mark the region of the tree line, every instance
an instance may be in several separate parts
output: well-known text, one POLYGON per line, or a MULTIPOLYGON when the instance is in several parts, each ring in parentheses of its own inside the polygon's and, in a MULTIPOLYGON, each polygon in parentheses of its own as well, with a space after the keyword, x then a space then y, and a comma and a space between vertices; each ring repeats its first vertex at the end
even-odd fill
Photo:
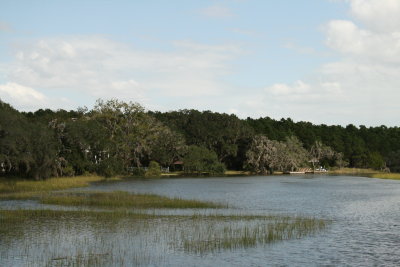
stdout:
POLYGON ((108 176, 142 171, 140 167, 155 166, 179 168, 175 163, 183 163, 185 172, 196 173, 223 173, 226 169, 239 170, 250 170, 256 173, 264 173, 278 171, 293 171, 303 167, 332 166, 383 169, 400 172, 400 129, 396 127, 337 126, 317 125, 307 122, 294 122, 290 119, 275 120, 268 117, 240 119, 236 115, 208 111, 184 110, 165 112, 146 111, 140 104, 115 100, 98 100, 93 109, 81 108, 69 111, 61 110, 40 109, 35 112, 20 112, 8 104, 0 101, 0 176, 42 179, 53 176, 68 176, 84 174, 88 172, 108 176))

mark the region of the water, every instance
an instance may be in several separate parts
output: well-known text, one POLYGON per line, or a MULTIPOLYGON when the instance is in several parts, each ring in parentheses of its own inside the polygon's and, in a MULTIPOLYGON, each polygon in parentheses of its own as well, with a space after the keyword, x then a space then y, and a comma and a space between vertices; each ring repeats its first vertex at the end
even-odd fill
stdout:
MULTIPOLYGON (((125 221, 112 226, 93 221, 81 222, 66 219, 61 227, 57 221, 46 225, 30 224, 20 236, 10 234, 10 238, 0 238, 0 266, 41 266, 30 259, 31 253, 39 255, 51 252, 50 256, 42 260, 50 266, 65 266, 63 259, 54 259, 58 257, 62 258, 66 251, 73 251, 73 255, 93 255, 93 262, 101 266, 107 266, 112 262, 116 265, 207 266, 338 266, 400 266, 400 181, 371 179, 359 177, 306 175, 302 176, 248 177, 216 178, 189 178, 132 180, 112 183, 96 184, 81 190, 112 191, 119 190, 140 193, 153 193, 167 196, 227 203, 231 208, 223 211, 247 214, 273 214, 310 216, 332 220, 332 224, 323 231, 311 236, 250 248, 216 251, 202 254, 185 252, 177 246, 172 246, 170 240, 180 234, 175 232, 190 227, 190 222, 154 220, 150 222, 135 222, 134 228, 131 222, 125 221), (64 246, 52 249, 59 240, 65 240, 64 246), (119 257, 115 257, 115 251, 119 251, 119 257), (25 249, 25 253, 21 252, 21 247, 25 249)), ((17 206, 40 207, 38 203, 26 202, 10 202, 2 201, 0 205, 1 209, 17 206)), ((75 256, 74 261, 79 264, 79 257, 75 256)), ((170 214, 184 211, 166 211, 170 214)))

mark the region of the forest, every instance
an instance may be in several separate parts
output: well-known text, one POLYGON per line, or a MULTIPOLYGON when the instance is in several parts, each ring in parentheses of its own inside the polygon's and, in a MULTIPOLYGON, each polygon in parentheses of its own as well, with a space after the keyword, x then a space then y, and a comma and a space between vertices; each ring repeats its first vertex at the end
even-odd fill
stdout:
POLYGON ((92 110, 81 108, 69 111, 61 110, 40 109, 34 112, 20 112, 7 103, 0 101, 0 176, 12 178, 25 178, 38 180, 56 176, 73 176, 88 173, 94 173, 107 177, 119 174, 124 175, 144 175, 144 167, 162 168, 171 170, 182 169, 186 173, 206 173, 215 174, 222 173, 226 170, 245 170, 260 174, 272 173, 276 171, 295 171, 301 168, 315 168, 320 165, 326 168, 338 167, 371 168, 384 171, 400 172, 400 128, 387 126, 372 127, 349 125, 345 127, 337 125, 315 125, 309 122, 294 122, 291 118, 276 120, 268 117, 241 119, 234 115, 209 111, 183 110, 165 112, 149 111, 137 103, 114 100, 98 100, 92 110))

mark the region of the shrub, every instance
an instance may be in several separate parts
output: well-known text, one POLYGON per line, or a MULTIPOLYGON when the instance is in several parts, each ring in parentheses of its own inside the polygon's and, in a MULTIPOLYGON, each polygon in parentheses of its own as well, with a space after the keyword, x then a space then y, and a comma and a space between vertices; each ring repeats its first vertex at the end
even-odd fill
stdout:
POLYGON ((104 160, 103 160, 98 164, 97 169, 97 173, 100 175, 106 177, 104 178, 109 178, 116 175, 117 174, 121 174, 123 173, 123 169, 122 162, 116 159, 112 158, 108 158, 104 160))
POLYGON ((155 161, 151 161, 149 165, 148 169, 145 174, 146 177, 160 177, 161 175, 160 165, 156 162, 155 161))
POLYGON ((224 164, 219 162, 216 153, 205 148, 192 145, 189 148, 187 153, 184 158, 185 172, 192 173, 200 173, 205 172, 215 174, 220 174, 225 172, 225 168, 224 164))
POLYGON ((63 167, 62 171, 62 175, 65 176, 74 176, 75 174, 74 168, 70 165, 67 165, 69 166, 63 167))

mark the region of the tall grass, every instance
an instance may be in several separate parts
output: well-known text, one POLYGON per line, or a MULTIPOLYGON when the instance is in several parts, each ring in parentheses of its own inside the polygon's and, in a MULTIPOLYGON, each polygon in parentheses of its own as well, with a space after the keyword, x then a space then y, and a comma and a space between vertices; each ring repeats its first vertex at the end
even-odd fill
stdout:
POLYGON ((132 213, 124 211, 97 212, 77 211, 33 210, 2 210, 0 214, 0 239, 0 255, 5 266, 13 266, 16 262, 23 266, 95 266, 109 266, 168 265, 165 257, 174 257, 182 252, 187 254, 204 255, 217 251, 232 250, 251 248, 285 240, 300 238, 323 230, 329 222, 313 218, 301 217, 249 215, 245 216, 239 215, 163 215, 132 213), (14 255, 27 255, 23 259, 14 255))
POLYGON ((352 168, 343 168, 339 169, 334 169, 329 171, 330 174, 355 175, 364 176, 373 178, 386 179, 400 180, 400 173, 391 173, 383 172, 372 169, 352 168))
POLYGON ((400 180, 400 173, 378 173, 376 174, 372 174, 371 176, 372 178, 387 179, 400 180))
POLYGON ((217 208, 226 207, 226 205, 210 202, 194 200, 187 200, 179 198, 172 198, 150 194, 133 194, 122 191, 116 191, 112 192, 96 192, 74 193, 69 193, 55 194, 42 196, 40 201, 45 204, 50 204, 72 206, 88 206, 114 208, 132 208, 143 209, 164 208, 185 209, 208 208, 217 208))
POLYGON ((52 178, 45 180, 38 181, 22 180, 16 180, 0 179, 0 199, 2 198, 21 199, 34 197, 40 195, 41 193, 58 190, 62 190, 70 188, 79 187, 84 187, 88 186, 91 182, 95 182, 103 180, 104 178, 97 176, 78 176, 76 177, 68 177, 52 178))
POLYGON ((360 175, 368 175, 372 174, 379 173, 379 171, 373 169, 355 168, 334 168, 328 171, 331 174, 339 174, 360 175))
POLYGON ((325 228, 327 224, 327 221, 310 218, 305 218, 273 217, 269 216, 264 218, 253 219, 247 220, 238 216, 236 220, 230 221, 224 223, 219 220, 211 224, 206 222, 203 229, 195 234, 183 237, 182 240, 185 251, 194 253, 203 254, 209 252, 224 250, 233 250, 243 248, 255 247, 259 245, 264 245, 284 240, 297 239, 317 232, 325 228))

